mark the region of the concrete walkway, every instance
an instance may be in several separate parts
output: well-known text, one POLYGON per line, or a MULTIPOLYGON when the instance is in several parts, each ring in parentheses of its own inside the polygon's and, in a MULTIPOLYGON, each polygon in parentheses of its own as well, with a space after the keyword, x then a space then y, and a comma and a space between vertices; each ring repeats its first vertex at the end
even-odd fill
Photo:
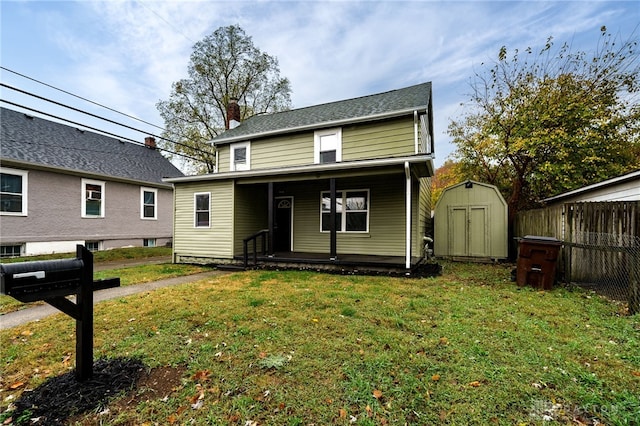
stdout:
MULTIPOLYGON (((197 281, 211 277, 229 273, 225 271, 212 270, 207 272, 196 274, 165 279, 141 284, 107 289, 94 292, 94 305, 102 301, 127 296, 138 293, 154 290, 159 288, 197 281)), ((5 314, 0 315, 0 330, 8 329, 22 325, 32 321, 37 321, 60 311, 50 305, 44 304, 5 314)), ((113 265, 109 268, 102 264, 100 269, 112 269, 113 265)), ((127 266, 133 266, 130 262, 127 266)), ((94 269, 98 270, 97 264, 94 269)))

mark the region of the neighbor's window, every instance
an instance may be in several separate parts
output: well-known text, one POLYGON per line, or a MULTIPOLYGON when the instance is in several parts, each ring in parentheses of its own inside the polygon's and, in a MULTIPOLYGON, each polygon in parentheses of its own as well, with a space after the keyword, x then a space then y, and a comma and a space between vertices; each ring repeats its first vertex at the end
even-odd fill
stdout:
POLYGON ((146 247, 156 247, 156 239, 150 238, 152 239, 143 239, 143 246, 146 247))
POLYGON ((19 170, 4 168, 0 170, 0 214, 4 215, 27 216, 27 199, 28 201, 27 190, 28 172, 23 170, 19 170))
POLYGON ((22 252, 22 246, 21 244, 19 245, 6 245, 0 246, 0 257, 5 258, 13 257, 17 257, 21 256, 22 252))
POLYGON ((90 251, 92 252, 96 252, 100 250, 101 246, 101 242, 99 241, 85 241, 85 248, 90 251))
POLYGON ((210 227, 210 193, 194 193, 195 217, 195 227, 210 227))
POLYGON ((149 188, 141 187, 141 219, 157 219, 157 189, 149 188))
POLYGON ((105 183, 101 181, 97 181, 85 179, 82 179, 83 198, 82 203, 82 217, 89 217, 100 218, 105 216, 105 183))
POLYGON ((342 154, 341 149, 342 145, 341 128, 333 129, 318 131, 314 132, 314 164, 320 164, 333 163, 342 161, 342 154))
MULTIPOLYGON (((347 191, 337 191, 336 196, 336 228, 337 232, 368 232, 369 220, 369 190, 351 190, 347 191)), ((327 232, 330 230, 330 192, 321 192, 321 232, 327 232)))
POLYGON ((230 159, 231 157, 230 170, 235 171, 250 170, 250 142, 243 142, 241 143, 230 144, 230 159))

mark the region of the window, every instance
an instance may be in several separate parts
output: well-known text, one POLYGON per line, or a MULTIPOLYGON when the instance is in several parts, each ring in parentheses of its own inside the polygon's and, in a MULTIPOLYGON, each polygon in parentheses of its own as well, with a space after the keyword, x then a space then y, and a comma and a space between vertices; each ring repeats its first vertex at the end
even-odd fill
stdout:
POLYGON ((250 170, 250 143, 248 142, 239 143, 231 144, 230 149, 230 170, 235 171, 250 170))
POLYGON ((22 245, 2 245, 4 246, 0 246, 0 257, 2 258, 17 257, 21 256, 22 252, 22 245))
POLYGON ((151 188, 147 188, 141 187, 141 219, 157 219, 157 189, 151 188))
POLYGON ((101 244, 101 242, 99 241, 85 241, 85 248, 90 251, 92 252, 96 252, 100 250, 101 244))
MULTIPOLYGON (((336 191, 336 230, 339 232, 368 232, 369 216, 369 190, 351 190, 347 191, 336 191)), ((321 232, 328 232, 330 227, 330 192, 321 192, 321 232)))
POLYGON ((82 179, 82 190, 83 194, 82 205, 82 217, 89 218, 99 218, 104 217, 105 207, 104 190, 105 186, 105 182, 82 179))
POLYGON ((150 239, 143 239, 143 246, 146 247, 156 247, 156 239, 152 239, 154 238, 150 239))
POLYGON ((333 163, 342 161, 341 144, 342 146, 341 129, 332 129, 320 131, 316 131, 314 135, 314 164, 320 164, 333 163))
POLYGON ((27 216, 27 191, 28 171, 3 168, 0 171, 0 214, 4 215, 27 216))
POLYGON ((194 193, 195 215, 195 227, 210 227, 210 193, 194 193))

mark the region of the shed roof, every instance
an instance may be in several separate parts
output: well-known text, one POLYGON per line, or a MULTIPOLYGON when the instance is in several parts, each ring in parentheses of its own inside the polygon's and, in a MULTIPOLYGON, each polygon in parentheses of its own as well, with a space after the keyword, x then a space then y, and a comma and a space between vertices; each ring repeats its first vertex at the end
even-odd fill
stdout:
POLYGON ((251 117, 243 122, 237 127, 226 131, 214 139, 214 143, 218 145, 261 136, 273 135, 311 129, 315 129, 379 119, 412 113, 416 110, 426 110, 430 109, 432 91, 430 81, 404 88, 376 94, 276 113, 258 115, 251 117))
POLYGON ((1 135, 0 156, 4 165, 17 164, 26 167, 39 167, 58 170, 62 172, 70 172, 157 184, 163 184, 162 178, 184 176, 181 172, 157 150, 134 144, 120 141, 114 138, 25 114, 11 109, 0 108, 1 135))

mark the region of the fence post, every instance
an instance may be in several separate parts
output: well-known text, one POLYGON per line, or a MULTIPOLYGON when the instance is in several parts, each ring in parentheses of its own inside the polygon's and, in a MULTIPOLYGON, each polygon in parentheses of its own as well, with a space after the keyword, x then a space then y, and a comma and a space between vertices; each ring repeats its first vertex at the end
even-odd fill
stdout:
POLYGON ((630 315, 634 315, 640 312, 640 247, 636 250, 630 251, 629 279, 628 307, 630 315))

